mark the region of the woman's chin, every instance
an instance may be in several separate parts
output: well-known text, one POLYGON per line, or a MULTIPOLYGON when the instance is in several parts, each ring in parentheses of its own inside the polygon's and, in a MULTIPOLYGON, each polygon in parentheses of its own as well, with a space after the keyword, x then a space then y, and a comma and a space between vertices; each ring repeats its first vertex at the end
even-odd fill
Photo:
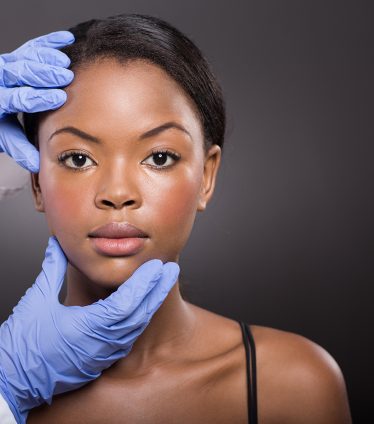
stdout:
POLYGON ((117 290, 122 284, 126 284, 137 270, 144 264, 150 260, 155 259, 159 259, 164 263, 172 261, 171 256, 175 259, 175 255, 171 255, 170 252, 165 253, 158 251, 157 253, 149 252, 145 255, 140 254, 124 257, 101 257, 100 259, 89 257, 80 256, 78 261, 74 264, 69 261, 68 279, 70 290, 74 287, 76 291, 99 294, 100 297, 108 295, 112 292, 117 290))
POLYGON ((117 290, 117 288, 128 281, 132 277, 133 272, 126 271, 128 272, 115 273, 111 272, 110 275, 106 275, 101 277, 96 274, 93 279, 90 279, 92 285, 102 289, 111 290, 117 290))

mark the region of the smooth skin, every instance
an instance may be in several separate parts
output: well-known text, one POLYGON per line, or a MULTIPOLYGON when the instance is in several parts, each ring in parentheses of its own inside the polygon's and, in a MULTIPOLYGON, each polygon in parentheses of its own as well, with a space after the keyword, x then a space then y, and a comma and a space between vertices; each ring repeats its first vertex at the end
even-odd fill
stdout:
MULTIPOLYGON (((156 65, 139 59, 123 65, 112 59, 104 59, 75 70, 75 79, 65 90, 68 96, 66 103, 58 110, 45 112, 39 128, 40 158, 40 173, 30 175, 36 210, 45 213, 50 231, 57 237, 68 259, 66 305, 86 305, 109 295, 143 263, 152 258, 177 262, 191 232, 197 212, 204 211, 213 194, 221 158, 221 149, 215 144, 206 153, 203 148, 203 130, 193 103, 171 77, 156 65), (142 251, 132 256, 114 258, 101 255, 93 249, 88 233, 98 226, 111 221, 129 221, 150 235, 142 251), (179 162, 167 157, 164 162, 165 169, 159 171, 152 151, 167 149, 180 155, 179 162), (49 139, 55 131, 67 126, 73 126, 101 141, 96 143, 67 132, 62 132, 49 139), (142 134, 167 122, 176 122, 188 132, 172 128, 142 139, 142 134), (60 164, 57 157, 64 152, 79 151, 88 157, 70 157, 60 164), (76 171, 72 167, 85 168, 76 171)), ((182 298, 178 280, 146 329, 139 337, 127 357, 118 361, 93 382, 76 391, 56 396, 51 406, 45 405, 30 412, 28 423, 129 423, 134 424, 183 423, 248 423, 245 351, 240 327, 237 322, 191 304, 182 298)), ((333 358, 320 346, 298 334, 252 325, 257 350, 259 423, 347 424, 351 422, 345 384, 341 371, 333 358)))

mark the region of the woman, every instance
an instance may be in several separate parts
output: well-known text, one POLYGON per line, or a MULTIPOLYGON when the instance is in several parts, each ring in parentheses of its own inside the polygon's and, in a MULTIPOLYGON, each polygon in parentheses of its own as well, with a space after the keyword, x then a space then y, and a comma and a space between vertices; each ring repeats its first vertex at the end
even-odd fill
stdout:
MULTIPOLYGON (((101 20, 90 20, 70 29, 77 42, 62 49, 69 57, 75 76, 73 82, 65 88, 68 100, 60 109, 24 116, 25 131, 29 139, 40 151, 40 172, 30 175, 36 210, 45 213, 50 231, 56 236, 68 259, 66 306, 83 306, 108 296, 143 263, 152 258, 177 262, 191 232, 196 213, 204 211, 213 194, 224 142, 225 122, 224 104, 220 87, 197 47, 185 36, 165 22, 149 16, 124 14, 101 20)), ((178 280, 146 329, 138 338, 129 355, 109 368, 95 381, 73 392, 55 397, 53 403, 33 410, 29 415, 28 423, 172 423, 256 423, 281 423, 351 423, 344 378, 336 362, 322 347, 297 334, 235 321, 195 306, 183 298, 178 280)))

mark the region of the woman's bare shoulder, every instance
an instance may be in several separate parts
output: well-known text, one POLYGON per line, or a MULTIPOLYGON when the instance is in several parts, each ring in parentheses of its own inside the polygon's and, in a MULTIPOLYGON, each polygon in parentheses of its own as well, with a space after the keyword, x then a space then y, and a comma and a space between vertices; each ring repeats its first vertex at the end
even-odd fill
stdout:
POLYGON ((299 334, 264 326, 250 325, 256 347, 258 382, 258 403, 260 422, 271 422, 276 417, 276 422, 299 423, 320 423, 338 424, 351 423, 348 400, 345 382, 341 369, 330 353, 317 343, 299 334))

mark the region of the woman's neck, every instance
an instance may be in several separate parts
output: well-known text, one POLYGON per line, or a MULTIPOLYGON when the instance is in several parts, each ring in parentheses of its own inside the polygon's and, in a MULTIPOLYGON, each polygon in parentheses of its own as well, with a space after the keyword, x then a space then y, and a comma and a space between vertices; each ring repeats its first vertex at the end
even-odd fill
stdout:
MULTIPOLYGON (((168 295, 159 308, 154 314, 150 322, 141 335, 137 338, 129 355, 123 360, 116 362, 116 372, 127 373, 136 370, 140 374, 147 369, 170 359, 179 349, 183 349, 191 340, 196 331, 197 325, 196 315, 193 309, 193 305, 183 299, 180 292, 179 279, 170 291, 168 295)), ((107 289, 99 287, 89 280, 78 270, 69 263, 67 271, 67 294, 63 303, 66 306, 85 306, 94 302, 100 299, 104 299, 110 295, 116 289, 107 289)))

